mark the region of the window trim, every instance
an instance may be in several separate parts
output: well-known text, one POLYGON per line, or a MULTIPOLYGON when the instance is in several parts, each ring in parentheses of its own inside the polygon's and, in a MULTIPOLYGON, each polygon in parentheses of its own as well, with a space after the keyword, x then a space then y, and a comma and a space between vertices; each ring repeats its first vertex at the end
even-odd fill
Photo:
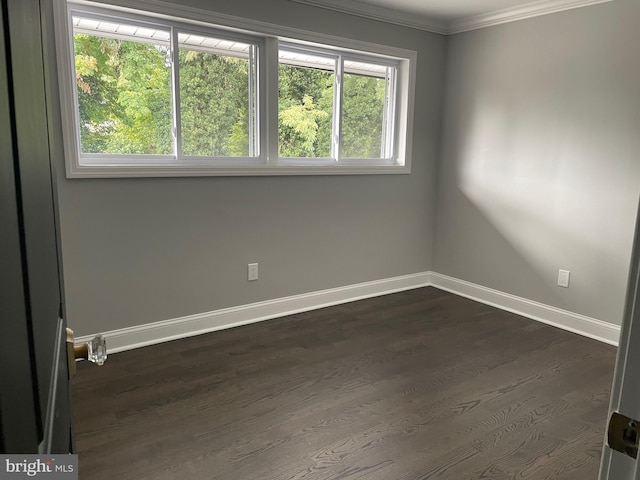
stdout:
POLYGON ((217 176, 373 174, 405 174, 411 172, 411 161, 417 54, 415 51, 305 31, 191 7, 187 7, 149 0, 137 0, 135 9, 130 8, 128 0, 113 0, 107 5, 85 0, 56 1, 55 14, 59 80, 67 178, 217 176), (79 122, 77 116, 75 83, 66 81, 75 67, 72 58, 73 30, 70 18, 72 9, 133 19, 142 17, 145 23, 167 24, 206 35, 236 36, 261 41, 257 60, 259 133, 258 138, 260 153, 259 157, 181 157, 180 164, 175 156, 143 156, 138 164, 125 163, 134 156, 108 155, 109 163, 101 154, 83 154, 83 164, 79 157, 79 122), (338 55, 381 64, 397 65, 395 84, 395 118, 393 123, 394 151, 393 165, 386 159, 342 159, 339 164, 333 159, 302 159, 278 158, 278 108, 277 87, 279 42, 288 46, 297 46, 307 51, 318 49, 338 55), (267 95, 275 90, 276 95, 267 95))

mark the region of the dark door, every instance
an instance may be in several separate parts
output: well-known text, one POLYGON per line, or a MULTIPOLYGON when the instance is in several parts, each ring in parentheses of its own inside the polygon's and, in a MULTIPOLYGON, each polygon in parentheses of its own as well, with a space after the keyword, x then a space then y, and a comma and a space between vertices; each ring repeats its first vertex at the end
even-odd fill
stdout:
MULTIPOLYGON (((631 419, 640 419, 640 208, 639 206, 636 222, 636 228, 627 291, 626 304, 618 348, 616 368, 613 382, 609 412, 609 420, 615 411, 631 419)), ((600 480, 635 480, 640 479, 640 459, 631 456, 620 452, 615 445, 610 445, 609 437, 604 446, 601 462, 600 480)), ((625 439, 625 447, 638 443, 637 433, 632 427, 628 432, 629 436, 623 435, 614 429, 611 432, 613 439, 625 439)))
POLYGON ((40 0, 2 0, 0 24, 0 385, 0 448, 3 453, 68 453, 72 448, 72 437, 68 366, 66 356, 66 326, 63 317, 56 213, 49 130, 42 37, 40 0))

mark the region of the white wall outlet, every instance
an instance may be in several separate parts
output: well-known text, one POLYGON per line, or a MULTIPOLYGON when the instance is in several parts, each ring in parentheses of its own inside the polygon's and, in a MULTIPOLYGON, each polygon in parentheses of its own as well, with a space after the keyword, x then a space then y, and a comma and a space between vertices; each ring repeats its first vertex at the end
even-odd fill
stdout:
POLYGON ((258 263, 250 263, 252 264, 248 264, 248 280, 251 281, 258 280, 258 263))
POLYGON ((569 287, 570 275, 570 271, 560 269, 558 273, 558 278, 557 285, 563 287, 567 288, 569 287))

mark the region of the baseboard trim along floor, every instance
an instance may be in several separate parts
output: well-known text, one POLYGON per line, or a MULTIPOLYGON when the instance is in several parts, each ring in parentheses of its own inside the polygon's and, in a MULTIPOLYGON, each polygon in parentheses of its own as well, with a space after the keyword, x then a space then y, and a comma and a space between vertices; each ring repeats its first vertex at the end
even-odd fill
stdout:
MULTIPOLYGON (((424 272, 335 288, 203 313, 115 330, 102 332, 107 341, 109 352, 114 353, 242 325, 253 323, 297 313, 426 286, 432 286, 486 304, 612 345, 617 345, 621 327, 603 321, 546 305, 434 272, 424 272)), ((76 337, 76 343, 87 342, 93 335, 76 337)))
MULTIPOLYGON (((108 350, 113 353, 224 329, 258 322, 297 313, 382 295, 428 286, 430 282, 430 273, 424 272, 319 291, 255 303, 141 325, 102 333, 107 340, 108 350)), ((76 343, 86 342, 94 336, 76 337, 76 343)))
POLYGON ((430 272, 431 286, 507 311, 590 338, 612 345, 617 346, 620 333, 620 326, 551 306, 482 286, 437 273, 430 272))

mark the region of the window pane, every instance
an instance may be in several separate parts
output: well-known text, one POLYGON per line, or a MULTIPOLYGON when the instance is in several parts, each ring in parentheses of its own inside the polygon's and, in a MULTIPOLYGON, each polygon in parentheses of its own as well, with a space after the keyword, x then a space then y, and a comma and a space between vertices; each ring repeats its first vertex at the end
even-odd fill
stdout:
POLYGON ((281 50, 279 70, 279 157, 330 158, 332 154, 331 144, 332 128, 332 111, 333 107, 335 59, 281 50))
POLYGON ((343 108, 341 138, 341 158, 366 158, 373 159, 384 158, 385 150, 384 146, 385 120, 385 110, 387 94, 387 67, 356 62, 345 62, 345 71, 343 89, 343 108))
POLYGON ((76 84, 79 105, 80 147, 82 153, 133 154, 173 154, 170 52, 167 32, 158 32, 133 26, 74 17, 74 36, 76 84))
POLYGON ((258 154, 255 144, 255 93, 256 89, 253 45, 213 38, 181 33, 179 37, 179 64, 182 147, 183 154, 189 156, 239 157, 255 156, 258 154))

